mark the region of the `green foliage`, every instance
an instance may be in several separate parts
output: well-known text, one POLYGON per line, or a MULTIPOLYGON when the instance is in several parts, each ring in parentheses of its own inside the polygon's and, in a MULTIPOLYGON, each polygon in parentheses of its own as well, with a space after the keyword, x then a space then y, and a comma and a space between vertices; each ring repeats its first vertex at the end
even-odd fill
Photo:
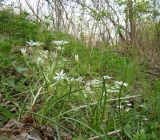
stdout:
POLYGON ((144 12, 144 14, 147 10, 148 12, 148 9, 152 8, 151 7, 149 3, 149 1, 139 1, 141 2, 137 2, 136 7, 136 9, 135 10, 139 12, 144 12))
POLYGON ((23 40, 37 39, 38 33, 39 33, 39 29, 40 27, 36 21, 32 21, 32 22, 27 19, 28 17, 28 13, 25 12, 20 14, 21 15, 17 15, 10 9, 5 9, 7 10, 0 11, 0 29, 1 33, 3 33, 14 39, 20 40, 24 41, 23 40))
POLYGON ((119 6, 121 6, 127 3, 126 2, 125 0, 116 0, 116 2, 117 2, 119 6))
POLYGON ((10 54, 12 47, 12 41, 8 41, 10 40, 6 41, 0 41, 0 58, 1 62, 0 60, 0 65, 8 65, 10 62, 8 57, 10 54))
POLYGON ((98 11, 97 11, 94 9, 91 10, 91 15, 92 15, 95 20, 96 18, 96 21, 100 21, 105 17, 110 15, 111 14, 107 11, 106 10, 98 11))
POLYGON ((11 41, 1 41, 0 44, 1 47, 0 48, 1 55, 4 54, 4 55, 8 55, 12 47, 11 45, 13 45, 9 42, 11 41))

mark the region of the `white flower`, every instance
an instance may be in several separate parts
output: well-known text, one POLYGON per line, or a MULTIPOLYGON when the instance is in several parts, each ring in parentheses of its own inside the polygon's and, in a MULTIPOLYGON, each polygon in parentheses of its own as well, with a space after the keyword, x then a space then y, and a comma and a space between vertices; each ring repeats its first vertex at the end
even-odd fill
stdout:
POLYGON ((88 97, 86 93, 84 93, 84 97, 87 98, 88 97))
POLYGON ((123 86, 127 87, 129 85, 127 83, 123 83, 123 86))
POLYGON ((128 103, 130 102, 126 100, 123 102, 128 103))
POLYGON ((108 89, 112 88, 112 86, 108 84, 105 84, 105 87, 108 89))
POLYGON ((76 79, 74 80, 78 82, 83 82, 83 77, 79 76, 81 77, 79 77, 76 79))
POLYGON ((106 88, 106 91, 109 93, 118 93, 119 91, 120 90, 116 87, 112 86, 108 84, 105 84, 106 88))
POLYGON ((60 46, 57 46, 56 49, 60 51, 60 50, 65 49, 60 46))
POLYGON ((44 54, 48 54, 48 50, 44 50, 43 52, 44 54))
POLYGON ((62 61, 66 62, 70 61, 66 58, 62 58, 62 61))
POLYGON ((43 58, 39 56, 39 58, 38 56, 36 60, 38 61, 36 61, 38 64, 43 63, 44 63, 44 62, 43 58))
POLYGON ((78 63, 79 59, 79 55, 77 53, 75 56, 75 61, 77 61, 78 63))
POLYGON ((146 116, 142 116, 142 118, 144 121, 148 121, 149 120, 146 116))
POLYGON ((127 87, 128 85, 129 84, 122 82, 124 81, 116 81, 114 82, 116 87, 118 88, 118 87, 123 85, 123 86, 127 87))
POLYGON ((65 79, 69 82, 75 81, 75 78, 71 77, 66 77, 65 79))
POLYGON ((58 54, 53 52, 51 55, 54 59, 56 59, 58 55, 58 54))
POLYGON ((61 45, 69 43, 67 42, 69 41, 60 40, 58 41, 52 41, 52 43, 58 46, 61 45))
POLYGON ((65 74, 63 70, 61 70, 60 73, 56 73, 56 77, 55 75, 54 80, 58 81, 62 80, 66 78, 66 72, 65 74))
POLYGON ((41 57, 45 59, 49 58, 48 57, 48 50, 42 51, 41 49, 40 53, 41 57))
POLYGON ((139 105, 140 107, 145 108, 146 106, 142 104, 143 105, 139 105))
POLYGON ((121 104, 119 107, 119 105, 116 107, 122 109, 123 107, 121 104))
POLYGON ((82 92, 87 93, 94 93, 89 86, 86 86, 84 91, 82 92))
POLYGON ((29 40, 31 41, 26 41, 26 43, 27 45, 32 47, 33 46, 39 46, 43 44, 43 43, 32 41, 34 40, 29 40))
POLYGON ((75 81, 75 78, 71 77, 73 78, 70 78, 70 81, 72 81, 70 82, 75 81))
POLYGON ((129 112, 130 110, 130 108, 126 108, 125 111, 125 112, 129 112))
POLYGON ((116 89, 107 89, 107 92, 110 93, 118 93, 120 91, 116 89))
POLYGON ((130 103, 127 103, 128 108, 129 107, 130 107, 134 106, 130 103))
POLYGON ((111 79, 114 78, 107 75, 102 77, 105 79, 111 79))
POLYGON ((88 81, 86 85, 89 86, 93 86, 94 87, 99 86, 102 82, 100 80, 94 79, 90 81, 88 81))
POLYGON ((22 55, 26 55, 26 50, 27 52, 26 48, 21 48, 20 50, 22 55))
POLYGON ((83 78, 81 76, 77 78, 71 77, 66 77, 66 80, 69 82, 75 82, 73 81, 78 82, 84 82, 82 80, 83 78))

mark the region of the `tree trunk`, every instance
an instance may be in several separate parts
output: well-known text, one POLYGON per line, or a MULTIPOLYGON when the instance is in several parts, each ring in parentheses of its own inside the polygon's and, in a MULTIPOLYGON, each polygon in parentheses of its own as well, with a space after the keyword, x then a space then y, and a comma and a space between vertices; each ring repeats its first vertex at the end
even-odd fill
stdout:
POLYGON ((61 24, 63 19, 62 18, 62 8, 61 3, 62 5, 61 0, 55 0, 55 6, 56 20, 56 24, 57 28, 56 26, 58 32, 59 31, 61 30, 61 24))
POLYGON ((133 0, 128 0, 128 16, 129 20, 130 32, 130 41, 131 45, 136 45, 136 13, 135 13, 133 0))

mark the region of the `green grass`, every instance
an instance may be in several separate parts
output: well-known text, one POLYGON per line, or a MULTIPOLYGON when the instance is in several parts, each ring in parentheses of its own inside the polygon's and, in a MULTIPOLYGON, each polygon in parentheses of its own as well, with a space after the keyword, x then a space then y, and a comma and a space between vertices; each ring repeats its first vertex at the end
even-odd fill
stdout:
POLYGON ((34 125, 38 125, 51 124, 56 131, 57 137, 59 140, 62 132, 66 132, 72 135, 73 139, 87 139, 96 136, 102 136, 106 139, 116 140, 123 139, 138 140, 159 139, 160 120, 159 117, 160 113, 159 109, 160 89, 160 79, 151 79, 142 71, 147 68, 141 66, 139 61, 133 57, 119 55, 111 50, 111 46, 98 48, 88 48, 80 41, 65 33, 49 32, 45 26, 38 23, 29 21, 26 14, 16 15, 9 10, 0 12, 0 26, 2 29, 0 43, 0 92, 5 100, 0 103, 0 125, 2 125, 10 119, 14 118, 20 120, 27 113, 32 113, 34 120, 34 125), (62 69, 68 78, 74 78, 83 77, 82 81, 70 80, 64 79, 57 82, 54 78, 62 69), (51 43, 54 40, 65 40, 70 43, 62 45, 63 50, 57 50, 55 45, 51 43), (40 46, 33 46, 30 48, 26 46, 26 41, 32 40, 43 42, 44 44, 40 46), (115 81, 122 81, 129 84, 127 85, 129 86, 121 85, 117 89, 115 86, 115 81), (120 135, 114 136, 109 136, 108 133, 116 130, 121 130, 120 135), (87 87, 87 84, 96 78, 101 83, 95 84, 91 83, 87 87), (20 49, 25 47, 27 51, 26 55, 22 55, 20 49), (111 79, 102 79, 106 75, 114 77, 111 79), (132 107, 128 107, 126 101, 132 102, 132 107), (79 61, 75 61, 75 55, 79 55, 79 61), (118 90, 116 93, 110 92, 108 90, 118 90), (4 103, 11 100, 11 104, 7 105, 4 103), (37 61, 40 56, 44 61, 37 61), (16 112, 12 112, 12 108, 16 108, 16 112), (57 52, 57 58, 52 54, 57 52), (7 21, 3 18, 7 16, 7 21), (47 48, 48 52, 44 52, 47 48))

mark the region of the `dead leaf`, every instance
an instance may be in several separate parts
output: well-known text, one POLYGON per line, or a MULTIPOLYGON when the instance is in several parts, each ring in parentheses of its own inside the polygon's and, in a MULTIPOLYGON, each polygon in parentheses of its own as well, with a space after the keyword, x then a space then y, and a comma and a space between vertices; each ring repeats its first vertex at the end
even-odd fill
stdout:
POLYGON ((23 129, 24 125, 24 124, 19 122, 14 119, 12 120, 11 120, 2 128, 7 128, 12 129, 13 128, 22 130, 20 129, 23 129))
POLYGON ((53 127, 47 126, 41 126, 40 129, 40 131, 43 136, 45 140, 54 140, 55 138, 55 133, 52 128, 53 127))
POLYGON ((12 108, 10 111, 10 112, 15 113, 16 113, 17 109, 16 108, 12 108))
POLYGON ((25 132, 21 133, 20 135, 16 136, 16 140, 29 140, 27 138, 29 134, 25 132))
POLYGON ((27 123, 33 123, 33 118, 31 114, 27 114, 22 117, 22 122, 27 123))

